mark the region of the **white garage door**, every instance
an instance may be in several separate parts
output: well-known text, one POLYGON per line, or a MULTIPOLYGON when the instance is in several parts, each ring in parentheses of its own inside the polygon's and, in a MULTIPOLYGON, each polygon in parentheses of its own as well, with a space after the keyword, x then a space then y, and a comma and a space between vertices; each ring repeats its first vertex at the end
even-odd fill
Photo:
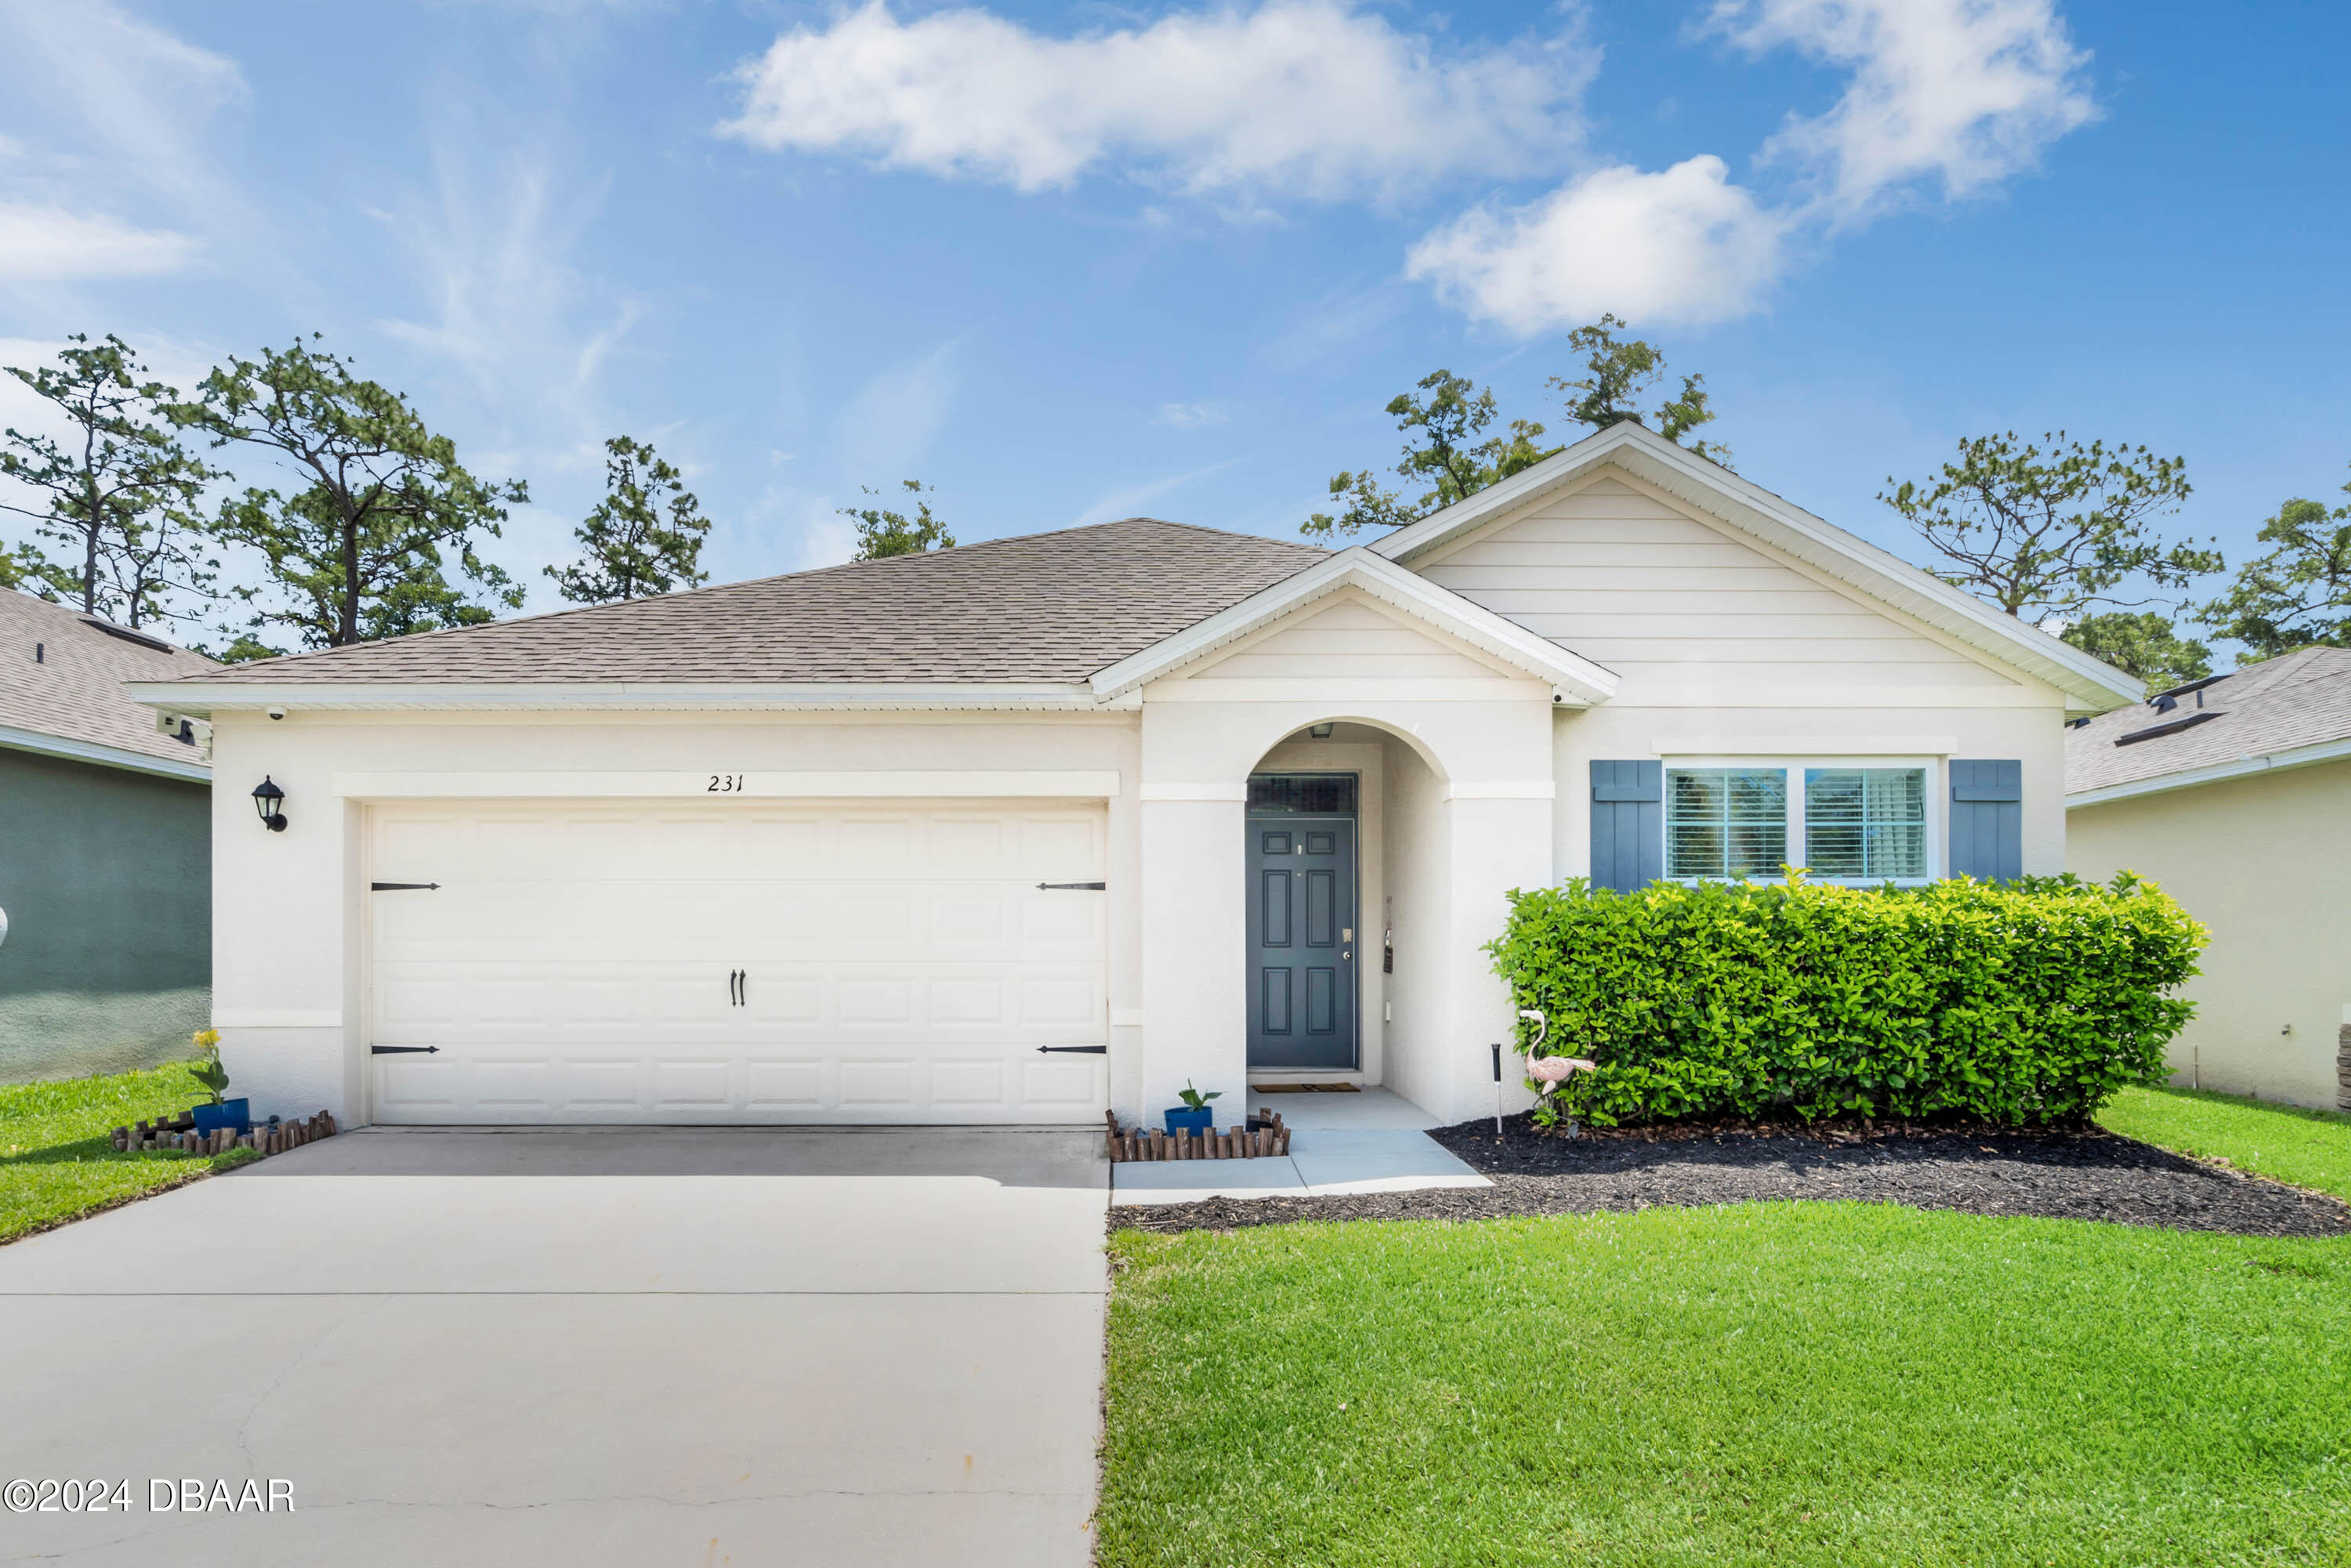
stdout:
POLYGON ((437 889, 371 887, 371 1041, 376 1120, 391 1123, 1091 1122, 1106 1103, 1106 1057, 1061 1049, 1106 1043, 1105 893, 1037 885, 1103 880, 1105 819, 1101 806, 1061 802, 708 803, 520 802, 384 805, 371 811, 371 883, 439 883, 437 889))

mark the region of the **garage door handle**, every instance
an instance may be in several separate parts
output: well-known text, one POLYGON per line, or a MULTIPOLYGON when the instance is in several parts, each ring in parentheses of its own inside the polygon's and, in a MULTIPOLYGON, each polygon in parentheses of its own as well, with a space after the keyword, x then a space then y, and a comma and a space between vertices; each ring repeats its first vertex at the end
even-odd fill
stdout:
POLYGON ((1106 883, 1098 882, 1041 883, 1036 884, 1039 890, 1105 891, 1106 883))
POLYGON ((406 1047, 376 1045, 371 1047, 371 1054, 437 1053, 437 1047, 406 1047))
POLYGON ((747 989, 747 971, 738 969, 730 971, 729 981, 730 1005, 738 1007, 745 1005, 747 989))
POLYGON ((1038 1053, 1061 1053, 1106 1054, 1107 1049, 1106 1045, 1088 1045, 1086 1046, 1066 1047, 1040 1046, 1037 1048, 1038 1053))

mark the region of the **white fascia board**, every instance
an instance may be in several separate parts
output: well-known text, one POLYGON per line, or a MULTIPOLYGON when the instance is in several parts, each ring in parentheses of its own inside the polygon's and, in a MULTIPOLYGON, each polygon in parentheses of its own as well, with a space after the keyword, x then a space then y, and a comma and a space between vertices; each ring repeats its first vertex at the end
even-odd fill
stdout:
POLYGON ((235 683, 181 681, 127 685, 134 701, 207 718, 219 712, 258 712, 279 706, 290 711, 512 710, 842 710, 914 711, 988 710, 1095 710, 1104 706, 1083 683, 667 683, 612 682, 545 683, 235 683))
POLYGON ((212 779, 212 769, 204 764, 158 758, 120 747, 45 735, 11 727, 0 726, 0 747, 26 751, 132 771, 209 784, 212 779))
POLYGON ((337 798, 380 800, 517 799, 848 799, 852 800, 1006 799, 1106 800, 1121 794, 1117 770, 768 770, 716 774, 705 770, 334 773, 330 790, 337 798))
POLYGON ((2067 794, 2065 803, 2067 810, 2158 793, 2163 793, 2272 771, 2351 758, 2351 739, 2341 739, 2262 755, 2251 755, 2196 768, 2067 794))
POLYGON ((1887 735, 1855 737, 1807 737, 1800 735, 1765 735, 1744 737, 1723 733, 1700 732, 1690 736, 1653 736, 1650 747, 1658 757, 1788 757, 1809 758, 1846 757, 1949 757, 1960 749, 1955 736, 1926 735, 1887 735))
POLYGON ((1579 442, 1531 467, 1368 546, 1384 558, 1405 564, 1511 509, 1583 478, 1595 465, 1609 462, 1868 596, 2064 691, 2074 711, 2103 712, 2144 699, 2145 685, 2040 629, 2010 617, 1925 571, 1637 424, 1626 421, 1579 442))
POLYGON ((1613 673, 1360 546, 1351 547, 1093 674, 1091 685, 1099 697, 1118 697, 1209 654, 1323 597, 1349 588, 1356 589, 1558 687, 1566 705, 1581 706, 1606 701, 1614 695, 1618 680, 1613 673))

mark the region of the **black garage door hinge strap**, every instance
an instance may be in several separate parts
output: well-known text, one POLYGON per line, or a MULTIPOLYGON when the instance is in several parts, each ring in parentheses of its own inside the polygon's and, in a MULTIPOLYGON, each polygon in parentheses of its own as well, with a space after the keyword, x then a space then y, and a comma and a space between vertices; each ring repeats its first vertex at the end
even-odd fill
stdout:
POLYGON ((371 1054, 437 1053, 437 1047, 408 1047, 375 1045, 371 1047, 371 1054))
POLYGON ((434 883, 413 883, 371 882, 371 891, 437 890, 441 884, 434 883))
POLYGON ((1046 890, 1104 891, 1107 885, 1104 882, 1054 883, 1040 883, 1036 884, 1039 890, 1046 890))
POLYGON ((1103 1045, 1087 1045, 1085 1046, 1063 1047, 1040 1046, 1036 1048, 1039 1053, 1060 1053, 1106 1054, 1107 1047, 1103 1045))

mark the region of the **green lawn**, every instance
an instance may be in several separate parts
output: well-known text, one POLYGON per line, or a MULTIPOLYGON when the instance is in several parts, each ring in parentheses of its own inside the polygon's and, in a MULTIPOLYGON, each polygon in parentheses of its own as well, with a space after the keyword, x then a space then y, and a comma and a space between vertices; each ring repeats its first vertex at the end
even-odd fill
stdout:
POLYGON ((254 1158, 249 1150, 203 1159, 180 1153, 117 1154, 108 1141, 112 1128, 176 1114, 206 1097, 182 1063, 159 1069, 73 1080, 0 1086, 0 1242, 254 1158))
POLYGON ((2282 1105, 2218 1093, 2167 1089, 2123 1089, 2096 1119, 2113 1132, 2294 1185, 2351 1199, 2351 1115, 2282 1105))
POLYGON ((1994 1218, 1880 1206, 1788 1204, 1472 1223, 1357 1223, 1115 1238, 1100 1560, 1107 1568, 1185 1564, 1921 1564, 2351 1563, 2351 1242, 2256 1240, 2065 1221, 1994 1218))

